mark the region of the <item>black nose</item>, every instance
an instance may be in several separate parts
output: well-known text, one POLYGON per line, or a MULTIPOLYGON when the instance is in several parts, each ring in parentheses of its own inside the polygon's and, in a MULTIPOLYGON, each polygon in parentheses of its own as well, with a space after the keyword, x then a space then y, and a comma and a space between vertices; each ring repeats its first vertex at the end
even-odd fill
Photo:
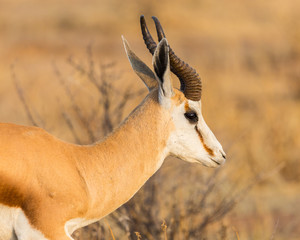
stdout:
POLYGON ((226 157, 223 152, 220 151, 221 154, 224 159, 226 159, 226 157))

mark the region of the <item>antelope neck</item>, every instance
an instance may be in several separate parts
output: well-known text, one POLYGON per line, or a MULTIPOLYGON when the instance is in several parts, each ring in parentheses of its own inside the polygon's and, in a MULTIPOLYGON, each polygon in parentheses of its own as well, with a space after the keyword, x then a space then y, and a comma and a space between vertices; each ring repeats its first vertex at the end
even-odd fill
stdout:
POLYGON ((122 125, 103 141, 83 149, 85 152, 88 148, 87 158, 78 161, 78 168, 84 180, 85 180, 90 201, 90 211, 88 211, 88 218, 96 218, 98 214, 105 215, 114 210, 131 198, 158 169, 161 165, 164 159, 169 154, 166 146, 172 127, 169 123, 168 114, 163 113, 165 110, 160 107, 157 101, 157 96, 152 94, 124 121, 122 125))

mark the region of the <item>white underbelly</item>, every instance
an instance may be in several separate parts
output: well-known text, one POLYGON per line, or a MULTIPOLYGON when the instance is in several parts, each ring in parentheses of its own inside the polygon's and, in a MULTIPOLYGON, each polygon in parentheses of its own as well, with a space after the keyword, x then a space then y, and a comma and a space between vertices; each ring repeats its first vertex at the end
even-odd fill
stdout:
POLYGON ((74 231, 78 229, 93 223, 100 220, 101 219, 97 219, 87 220, 83 218, 74 218, 76 219, 72 219, 66 222, 65 227, 65 231, 68 237, 72 239, 71 236, 74 231))
POLYGON ((13 224, 15 220, 16 212, 17 212, 15 208, 10 208, 0 204, 0 240, 3 240, 12 239, 13 233, 13 224))
POLYGON ((32 227, 29 222, 24 213, 20 208, 16 208, 10 207, 0 204, 0 240, 9 240, 14 239, 14 234, 17 236, 18 240, 47 240, 43 235, 42 233, 32 227))

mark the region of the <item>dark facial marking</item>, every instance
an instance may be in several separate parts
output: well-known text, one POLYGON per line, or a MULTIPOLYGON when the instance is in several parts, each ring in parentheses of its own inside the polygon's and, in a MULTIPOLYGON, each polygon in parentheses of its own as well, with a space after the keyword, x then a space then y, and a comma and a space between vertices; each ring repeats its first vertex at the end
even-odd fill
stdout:
POLYGON ((198 129, 197 130, 197 126, 195 126, 195 129, 204 147, 204 148, 210 156, 214 156, 214 154, 213 150, 208 147, 205 143, 202 135, 198 129))

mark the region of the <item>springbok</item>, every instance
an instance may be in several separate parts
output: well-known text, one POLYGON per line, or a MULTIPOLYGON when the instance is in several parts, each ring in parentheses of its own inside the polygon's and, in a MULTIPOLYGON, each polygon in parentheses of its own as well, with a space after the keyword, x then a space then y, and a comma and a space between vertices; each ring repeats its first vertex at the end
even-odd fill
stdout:
POLYGON ((130 49, 127 41, 123 38, 124 47, 132 67, 148 88, 149 93, 142 102, 117 129, 103 140, 90 145, 83 146, 71 144, 60 140, 39 128, 22 126, 5 123, 0 124, 0 240, 6 239, 33 240, 37 239, 60 240, 72 239, 71 234, 77 229, 100 219, 113 211, 129 200, 160 167, 167 156, 173 155, 182 159, 187 162, 198 163, 211 167, 217 167, 225 162, 225 154, 219 142, 204 121, 201 111, 201 81, 195 70, 177 57, 169 46, 161 26, 157 18, 153 17, 155 22, 159 41, 158 46, 149 33, 144 17, 141 16, 141 27, 144 40, 153 57, 154 73, 130 49), (181 84, 180 90, 173 88, 170 77, 170 70, 177 75, 181 84))

